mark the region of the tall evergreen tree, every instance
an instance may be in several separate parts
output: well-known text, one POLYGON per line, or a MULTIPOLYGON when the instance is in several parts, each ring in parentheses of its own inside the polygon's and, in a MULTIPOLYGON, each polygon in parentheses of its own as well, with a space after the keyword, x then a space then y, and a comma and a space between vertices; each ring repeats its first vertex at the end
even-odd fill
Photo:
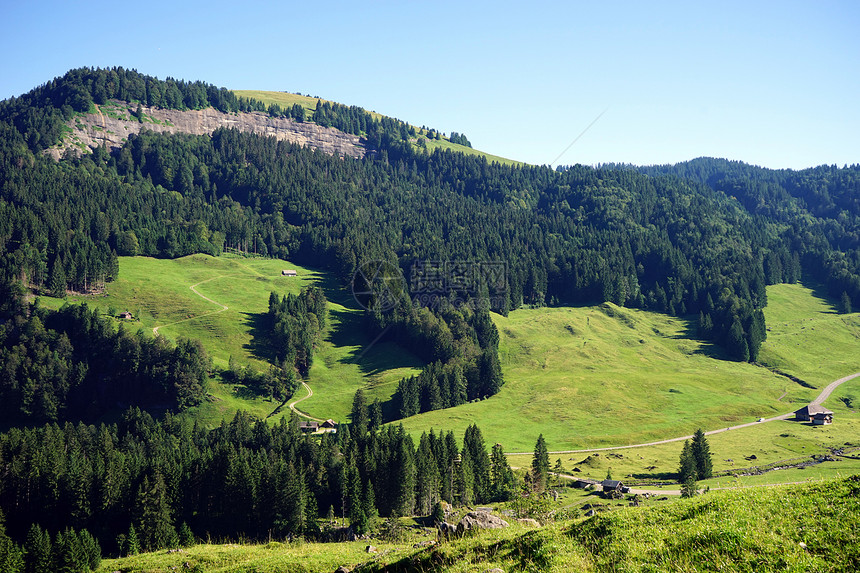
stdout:
POLYGON ((495 501, 506 501, 512 499, 516 490, 516 479, 504 453, 502 445, 497 443, 492 447, 491 456, 491 470, 492 496, 495 501))
POLYGON ((5 520, 2 511, 0 511, 0 571, 12 573, 19 573, 24 570, 24 555, 20 547, 9 538, 5 530, 5 520))
POLYGON ((697 481, 712 477, 712 461, 708 441, 701 427, 694 434, 690 447, 690 452, 695 464, 697 481))
POLYGON ((24 549, 25 559, 26 565, 25 569, 26 573, 52 573, 51 544, 50 534, 39 526, 40 525, 33 523, 30 528, 25 542, 24 549))
POLYGON ((352 430, 351 435, 356 438, 363 439, 368 429, 368 425, 369 421, 367 403, 363 390, 360 388, 355 392, 351 413, 352 430))
POLYGON ((545 490, 547 486, 550 466, 547 447, 542 434, 540 434, 536 443, 533 455, 531 476, 532 474, 533 486, 536 491, 541 492, 545 490))
POLYGON ((695 459, 693 455, 691 445, 689 440, 685 440, 679 460, 678 480, 680 483, 684 483, 690 479, 695 481, 697 476, 696 463, 695 459))

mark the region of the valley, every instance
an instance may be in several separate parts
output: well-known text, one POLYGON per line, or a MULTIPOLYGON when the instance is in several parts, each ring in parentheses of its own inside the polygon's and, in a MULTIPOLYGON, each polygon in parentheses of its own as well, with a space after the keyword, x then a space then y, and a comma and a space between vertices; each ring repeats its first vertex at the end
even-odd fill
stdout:
MULTIPOLYGON (((398 421, 415 439, 432 428, 462 435, 467 425, 478 423, 489 443, 502 443, 514 467, 529 459, 537 434, 545 435, 551 454, 572 475, 601 479, 607 471, 642 482, 659 481, 675 471, 682 443, 678 442, 616 451, 568 452, 644 443, 690 434, 697 428, 712 430, 785 414, 811 401, 835 376, 860 370, 860 316, 839 314, 812 289, 799 284, 768 286, 768 340, 763 344, 761 365, 728 362, 719 347, 691 337, 692 321, 605 303, 592 307, 518 309, 507 317, 492 315, 501 337, 499 350, 506 384, 497 396, 456 407, 429 412, 398 421), (804 380, 809 388, 785 377, 785 373, 804 380), (818 361, 825 347, 833 361, 818 361)), ((322 285, 330 302, 330 322, 306 382, 313 390, 311 397, 300 387, 290 402, 301 398, 300 410, 315 418, 348 422, 354 393, 361 387, 371 399, 389 400, 400 378, 419 373, 422 361, 391 340, 372 342, 358 326, 362 312, 350 295, 328 273, 285 261, 252 257, 195 255, 178 259, 120 258, 120 275, 104 295, 70 296, 68 300, 119 313, 127 308, 137 319, 131 322, 117 321, 127 329, 140 328, 173 339, 179 336, 201 339, 217 369, 226 369, 230 358, 259 370, 268 369, 258 325, 270 291, 282 296, 311 284, 322 285), (297 269, 298 277, 281 277, 283 268, 297 269)), ((717 472, 733 472, 826 453, 854 442, 860 431, 860 413, 845 404, 860 395, 860 378, 842 385, 823 405, 836 413, 833 426, 812 429, 788 419, 713 435, 710 439, 717 472)), ((212 401, 187 411, 183 416, 215 426, 241 409, 274 423, 290 411, 273 401, 258 398, 215 377, 211 386, 212 401)), ((758 476, 716 477, 701 484, 714 488, 821 478, 860 470, 860 463, 848 458, 799 470, 774 471, 758 476)), ((41 305, 58 309, 63 300, 42 296, 41 305)))

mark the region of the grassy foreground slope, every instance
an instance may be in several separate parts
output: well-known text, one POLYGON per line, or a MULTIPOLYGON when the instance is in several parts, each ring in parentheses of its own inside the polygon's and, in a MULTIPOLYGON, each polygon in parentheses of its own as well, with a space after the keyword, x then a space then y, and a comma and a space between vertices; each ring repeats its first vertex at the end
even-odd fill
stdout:
MULTIPOLYGON (((216 367, 226 368, 231 357, 241 365, 249 364, 258 370, 267 370, 265 320, 270 292, 297 294, 303 286, 316 285, 323 287, 329 300, 328 324, 314 358, 308 381, 319 393, 301 404, 302 409, 318 417, 345 421, 355 392, 360 387, 365 387, 370 398, 388 399, 401 377, 417 373, 422 365, 415 356, 390 343, 378 344, 363 352, 370 342, 359 327, 361 314, 351 297, 325 273, 281 260, 232 256, 194 255, 171 260, 133 257, 121 257, 119 278, 108 286, 107 295, 68 297, 69 302, 85 302, 106 312, 111 308, 117 312, 130 311, 138 320, 124 324, 129 329, 143 328, 148 334, 157 328, 158 334, 174 340, 178 336, 200 339, 216 367), (298 277, 281 277, 282 269, 297 269, 298 277)), ((269 415, 279 404, 251 396, 230 385, 214 383, 210 391, 216 399, 188 412, 209 425, 214 425, 240 408, 262 417, 269 415)), ((63 301, 45 298, 44 305, 58 307, 63 301)), ((297 397, 304 396, 304 389, 299 388, 297 397)))
POLYGON ((658 571, 696 572, 701 571, 856 571, 860 561, 860 476, 843 480, 714 493, 666 505, 634 508, 617 507, 588 519, 564 519, 536 529, 517 524, 427 548, 413 548, 414 538, 396 544, 373 540, 377 553, 364 552, 367 542, 332 544, 299 543, 255 545, 201 545, 176 553, 161 552, 102 562, 99 571, 164 571, 173 568, 209 573, 233 571, 278 572, 331 572, 343 565, 353 571, 411 571, 458 573, 490 570, 551 572, 658 571))

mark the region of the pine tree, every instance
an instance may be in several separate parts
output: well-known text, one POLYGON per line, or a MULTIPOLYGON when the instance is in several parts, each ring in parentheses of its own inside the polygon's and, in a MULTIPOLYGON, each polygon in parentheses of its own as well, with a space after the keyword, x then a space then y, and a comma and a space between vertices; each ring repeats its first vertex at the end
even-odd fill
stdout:
POLYGON ((844 314, 848 314, 852 313, 852 302, 850 297, 846 291, 843 291, 840 298, 839 309, 839 313, 844 314))
POLYGON ((360 387, 355 393, 351 412, 352 432, 352 436, 359 439, 363 438, 367 432, 368 426, 368 410, 365 396, 363 391, 360 387))
POLYGON ((193 533, 187 523, 188 522, 183 521, 178 531, 178 535, 179 545, 183 547, 189 547, 194 546, 196 542, 193 533))
POLYGON ((468 450, 473 476, 473 485, 474 501, 480 503, 487 501, 492 497, 491 488, 490 461, 480 429, 474 423, 466 429, 464 436, 464 444, 463 449, 468 450))
POLYGON ((0 510, 0 571, 12 573, 18 573, 24 571, 24 555, 20 547, 11 540, 6 533, 4 515, 0 510))
POLYGON ((712 475, 712 460, 708 442, 704 433, 701 428, 696 431, 693 437, 690 447, 690 453, 694 461, 696 470, 696 476, 698 480, 709 479, 712 475))
POLYGON ((51 542, 50 535, 37 524, 32 524, 28 532, 24 547, 26 565, 25 569, 26 573, 52 573, 51 548, 51 542))
POLYGON ((498 443, 493 446, 491 453, 491 470, 492 496, 495 501, 507 501, 513 498, 516 490, 516 480, 505 455, 501 444, 498 443))
POLYGON ((685 440, 679 462, 678 478, 680 483, 683 483, 692 478, 694 481, 696 478, 696 463, 689 440, 685 440))
POLYGON ((101 553, 101 548, 97 540, 86 530, 86 529, 79 531, 79 540, 85 559, 87 566, 86 571, 95 570, 100 566, 102 556, 101 553))
POLYGON ((145 477, 137 493, 135 509, 137 516, 137 520, 141 533, 141 546, 149 550, 153 550, 171 546, 176 544, 176 533, 172 523, 170 508, 168 504, 166 487, 162 475, 156 471, 154 478, 145 477))
POLYGON ((732 358, 738 361, 748 362, 750 357, 749 349, 740 320, 736 316, 729 332, 727 343, 727 349, 732 358))
POLYGON ((686 498, 694 497, 697 493, 697 483, 694 475, 689 475, 683 482, 681 490, 681 497, 686 498))
POLYGON ((542 434, 540 434, 535 446, 532 463, 532 469, 531 474, 535 491, 540 492, 544 491, 547 487, 547 483, 550 467, 547 448, 542 434))
POLYGON ((128 532, 126 536, 124 552, 127 555, 136 555, 140 553, 140 542, 135 528, 133 524, 130 524, 128 532))

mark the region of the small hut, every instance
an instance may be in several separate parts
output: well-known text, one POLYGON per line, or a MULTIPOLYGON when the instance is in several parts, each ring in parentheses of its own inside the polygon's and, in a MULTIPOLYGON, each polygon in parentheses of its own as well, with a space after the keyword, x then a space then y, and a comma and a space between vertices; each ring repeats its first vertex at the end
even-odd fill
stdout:
POLYGON ((296 277, 297 275, 297 271, 293 269, 284 269, 286 270, 282 270, 282 276, 291 277, 296 277))
POLYGON ((810 421, 814 423, 817 415, 822 414, 822 421, 817 423, 821 425, 832 423, 833 412, 818 404, 810 404, 799 409, 795 412, 796 420, 801 421, 810 421))

